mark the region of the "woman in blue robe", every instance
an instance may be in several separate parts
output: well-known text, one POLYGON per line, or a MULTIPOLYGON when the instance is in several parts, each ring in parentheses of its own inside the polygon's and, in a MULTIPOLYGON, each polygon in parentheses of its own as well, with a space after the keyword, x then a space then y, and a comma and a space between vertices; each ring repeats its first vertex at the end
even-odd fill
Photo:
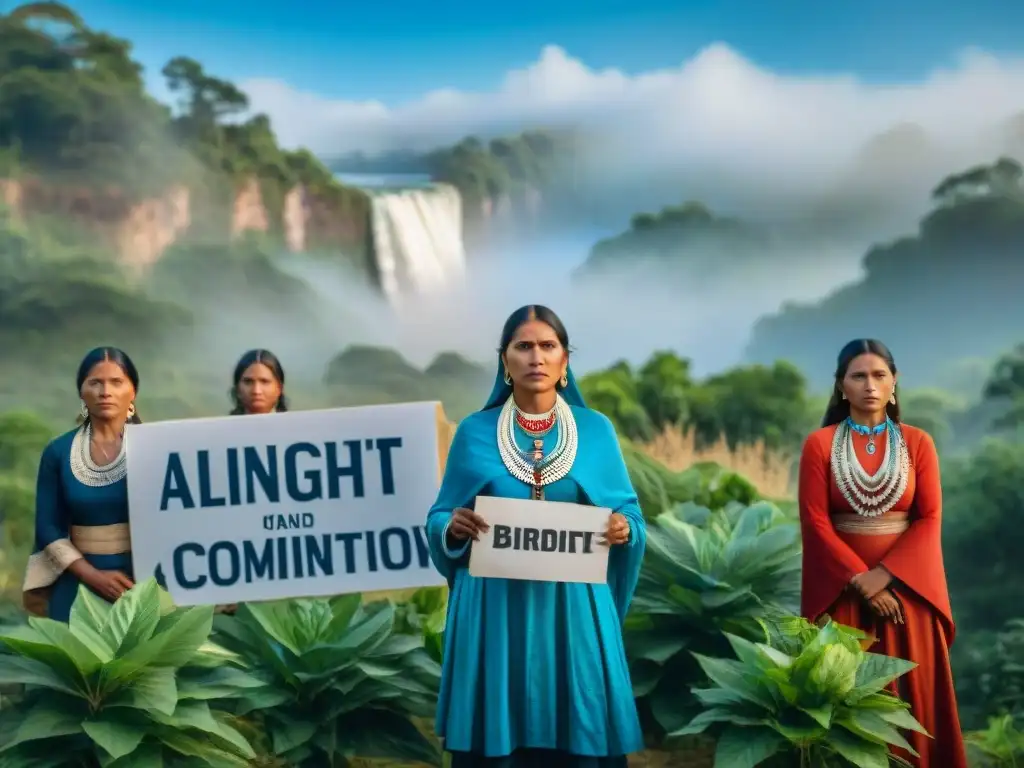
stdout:
POLYGON ((635 589, 645 546, 645 525, 612 424, 601 414, 586 407, 568 364, 569 344, 563 324, 550 309, 530 305, 514 312, 502 333, 495 387, 485 407, 462 421, 454 435, 437 501, 429 512, 426 524, 432 562, 449 584, 449 604, 436 729, 452 759, 452 768, 487 766, 491 768, 616 768, 627 765, 627 755, 644 748, 622 637, 622 624, 635 589), (583 503, 613 510, 604 542, 610 546, 607 584, 561 583, 472 577, 468 571, 470 543, 488 524, 472 510, 478 495, 583 503))
POLYGON ((42 453, 37 480, 34 553, 30 558, 23 587, 25 606, 29 611, 67 623, 80 583, 112 602, 133 586, 126 477, 126 423, 141 423, 134 404, 139 385, 138 371, 128 356, 118 348, 104 347, 89 351, 78 368, 77 384, 81 402, 81 425, 51 441, 42 453))

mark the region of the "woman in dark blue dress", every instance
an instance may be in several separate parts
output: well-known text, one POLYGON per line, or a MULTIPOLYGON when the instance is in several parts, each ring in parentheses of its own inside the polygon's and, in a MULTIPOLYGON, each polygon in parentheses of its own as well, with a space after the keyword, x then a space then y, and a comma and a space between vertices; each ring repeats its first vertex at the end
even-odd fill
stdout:
POLYGON ((112 603, 133 586, 126 477, 127 425, 141 422, 134 406, 140 379, 134 364, 122 350, 106 346, 89 351, 78 368, 77 386, 81 400, 81 425, 51 441, 41 456, 36 493, 35 550, 28 564, 23 590, 27 609, 66 622, 81 583, 112 603))

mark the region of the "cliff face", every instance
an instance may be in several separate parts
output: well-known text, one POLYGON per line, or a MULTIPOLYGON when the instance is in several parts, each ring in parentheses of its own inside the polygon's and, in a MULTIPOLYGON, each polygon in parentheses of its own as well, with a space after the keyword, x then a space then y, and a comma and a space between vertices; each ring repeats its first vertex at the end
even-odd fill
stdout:
MULTIPOLYGON (((185 186, 170 187, 163 195, 138 202, 130 202, 116 189, 99 190, 94 188, 49 185, 34 179, 0 180, 0 204, 7 208, 16 220, 32 217, 48 217, 85 228, 114 252, 121 263, 132 269, 142 271, 156 263, 167 249, 189 232, 192 222, 193 196, 185 186)), ((281 213, 284 238, 288 251, 298 253, 314 248, 345 250, 362 247, 366 237, 366 212, 353 202, 319 198, 298 185, 286 193, 281 213)), ((229 230, 233 239, 250 232, 266 233, 270 228, 271 220, 257 179, 249 178, 239 186, 229 214, 231 218, 229 230)))

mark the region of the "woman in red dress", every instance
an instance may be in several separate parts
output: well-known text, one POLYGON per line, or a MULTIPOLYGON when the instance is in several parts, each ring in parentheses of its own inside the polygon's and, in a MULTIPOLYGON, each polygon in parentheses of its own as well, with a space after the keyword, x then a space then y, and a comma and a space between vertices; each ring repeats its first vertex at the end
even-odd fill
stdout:
POLYGON ((918 768, 968 768, 957 708, 948 651, 955 635, 941 551, 941 492, 938 457, 932 438, 924 431, 900 422, 896 386, 896 367, 890 351, 878 340, 863 339, 850 342, 840 351, 833 393, 820 429, 810 435, 804 445, 799 470, 799 502, 803 539, 802 615, 814 622, 823 614, 878 637, 872 651, 913 661, 918 666, 896 681, 895 692, 911 705, 912 713, 931 736, 912 732, 905 735, 920 757, 895 750, 918 768))

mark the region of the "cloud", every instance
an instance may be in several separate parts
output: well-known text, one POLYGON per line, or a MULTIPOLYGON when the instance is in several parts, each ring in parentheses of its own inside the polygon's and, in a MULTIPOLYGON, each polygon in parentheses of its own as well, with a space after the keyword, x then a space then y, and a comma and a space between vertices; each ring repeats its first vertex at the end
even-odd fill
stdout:
POLYGON ((493 92, 433 91, 412 102, 391 108, 379 102, 335 101, 295 89, 276 79, 253 79, 242 84, 256 109, 271 115, 285 144, 308 146, 321 153, 421 148, 452 142, 466 135, 541 125, 565 125, 592 129, 601 136, 629 138, 650 157, 667 152, 670 160, 699 159, 766 166, 792 161, 810 167, 850 156, 866 139, 899 123, 921 124, 937 141, 961 142, 1024 108, 1024 60, 1000 59, 976 50, 964 51, 953 68, 937 69, 918 81, 879 85, 867 84, 848 74, 812 76, 781 74, 762 69, 721 43, 709 46, 679 67, 630 75, 616 69, 593 70, 558 46, 546 46, 534 64, 508 73, 493 92))

